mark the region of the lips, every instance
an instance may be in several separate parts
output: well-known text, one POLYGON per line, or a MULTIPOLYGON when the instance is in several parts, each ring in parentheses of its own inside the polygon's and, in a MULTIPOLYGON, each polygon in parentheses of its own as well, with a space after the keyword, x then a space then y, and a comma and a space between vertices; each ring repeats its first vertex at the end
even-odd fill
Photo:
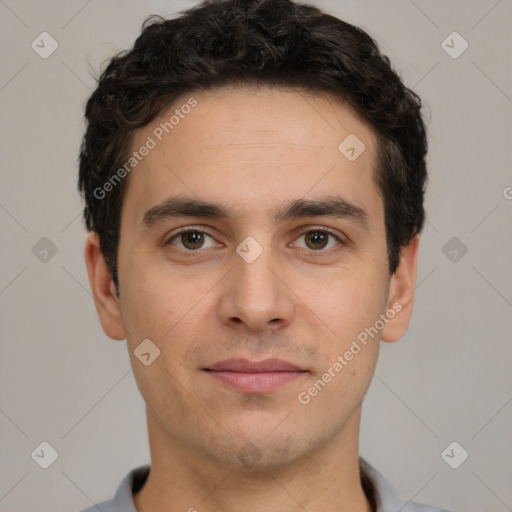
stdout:
POLYGON ((275 391, 290 382, 303 376, 308 372, 291 363, 278 359, 273 358, 260 361, 252 361, 245 359, 229 359, 216 363, 204 370, 216 381, 230 388, 247 393, 269 393, 275 391))
POLYGON ((249 373, 281 372, 290 372, 303 371, 297 366, 283 360, 272 358, 257 362, 244 359, 230 359, 219 362, 208 368, 206 370, 217 371, 225 371, 249 373))

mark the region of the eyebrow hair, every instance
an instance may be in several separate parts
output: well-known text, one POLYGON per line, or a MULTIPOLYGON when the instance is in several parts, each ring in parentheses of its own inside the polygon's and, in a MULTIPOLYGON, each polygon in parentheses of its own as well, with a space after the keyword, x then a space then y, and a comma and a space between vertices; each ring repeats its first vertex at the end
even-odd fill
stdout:
POLYGON ((324 198, 310 200, 298 199, 293 201, 288 205, 277 212, 274 216, 274 220, 276 223, 291 219, 304 217, 327 216, 347 219, 353 221, 366 230, 370 230, 368 215, 365 210, 354 204, 339 196, 328 196, 324 198))
MULTIPOLYGON (((273 222, 278 223, 288 220, 306 217, 327 216, 347 219, 354 222, 367 231, 370 229, 367 212, 360 207, 339 196, 325 196, 327 197, 312 200, 298 199, 278 209, 273 216, 273 222)), ((227 219, 235 217, 233 209, 225 204, 209 202, 189 197, 179 196, 170 198, 146 211, 143 216, 141 225, 147 229, 166 220, 179 217, 198 217, 212 219, 227 219)))
POLYGON ((180 196, 170 198, 146 211, 142 220, 142 224, 145 228, 149 228, 158 223, 170 218, 181 217, 200 217, 214 219, 226 219, 234 216, 232 209, 226 205, 208 202, 199 199, 180 196))

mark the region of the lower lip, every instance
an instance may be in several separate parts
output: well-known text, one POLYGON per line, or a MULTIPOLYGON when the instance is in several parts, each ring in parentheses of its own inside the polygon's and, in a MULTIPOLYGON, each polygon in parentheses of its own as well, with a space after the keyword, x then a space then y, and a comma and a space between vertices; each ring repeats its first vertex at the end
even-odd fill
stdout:
POLYGON ((275 391, 286 384, 302 376, 305 372, 276 372, 250 373, 227 371, 207 371, 211 376, 225 384, 240 391, 252 393, 262 393, 275 391))

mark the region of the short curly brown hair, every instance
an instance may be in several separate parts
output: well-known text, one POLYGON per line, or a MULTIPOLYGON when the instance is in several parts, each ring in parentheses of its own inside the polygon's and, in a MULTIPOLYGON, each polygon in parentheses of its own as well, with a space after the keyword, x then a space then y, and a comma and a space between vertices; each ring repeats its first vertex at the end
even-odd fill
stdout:
POLYGON ((390 275, 394 274, 399 262, 401 250, 422 229, 425 215, 423 201, 427 178, 425 157, 427 152, 426 130, 420 111, 422 107, 420 98, 403 84, 387 57, 381 54, 374 40, 363 30, 323 12, 316 7, 287 0, 208 0, 170 20, 152 16, 145 21, 140 35, 131 50, 123 52, 110 60, 86 106, 87 127, 82 143, 79 161, 79 189, 85 201, 84 216, 87 229, 98 233, 101 249, 117 287, 117 252, 120 228, 120 216, 125 180, 99 199, 97 193, 127 159, 133 132, 147 125, 183 94, 226 85, 265 85, 290 88, 305 92, 327 92, 348 102, 363 118, 374 131, 378 141, 378 166, 374 178, 384 202, 386 235, 390 275))

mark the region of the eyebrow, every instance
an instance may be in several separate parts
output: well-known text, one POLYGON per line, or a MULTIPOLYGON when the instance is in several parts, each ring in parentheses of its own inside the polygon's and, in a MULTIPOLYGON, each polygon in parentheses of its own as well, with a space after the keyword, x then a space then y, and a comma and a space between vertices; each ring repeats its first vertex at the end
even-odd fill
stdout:
POLYGON ((234 213, 231 208, 226 205, 208 202, 199 199, 179 196, 170 198, 146 211, 143 216, 142 223, 143 227, 149 229, 154 225, 166 220, 181 217, 197 217, 213 219, 227 219, 233 217, 234 213))
MULTIPOLYGON (((322 216, 346 219, 357 224, 367 232, 370 228, 368 214, 360 207, 339 196, 328 196, 312 200, 298 199, 276 210, 273 215, 273 222, 279 223, 292 219, 322 216)), ((210 219, 230 219, 236 216, 234 210, 227 205, 220 203, 213 203, 190 197, 179 196, 170 198, 144 212, 141 225, 147 230, 155 225, 174 218, 187 217, 196 217, 210 219)))
POLYGON ((368 231, 370 228, 368 215, 364 209, 354 204, 339 196, 328 196, 323 198, 312 200, 297 199, 275 213, 274 220, 277 223, 292 219, 307 217, 326 216, 345 219, 352 221, 368 231))

